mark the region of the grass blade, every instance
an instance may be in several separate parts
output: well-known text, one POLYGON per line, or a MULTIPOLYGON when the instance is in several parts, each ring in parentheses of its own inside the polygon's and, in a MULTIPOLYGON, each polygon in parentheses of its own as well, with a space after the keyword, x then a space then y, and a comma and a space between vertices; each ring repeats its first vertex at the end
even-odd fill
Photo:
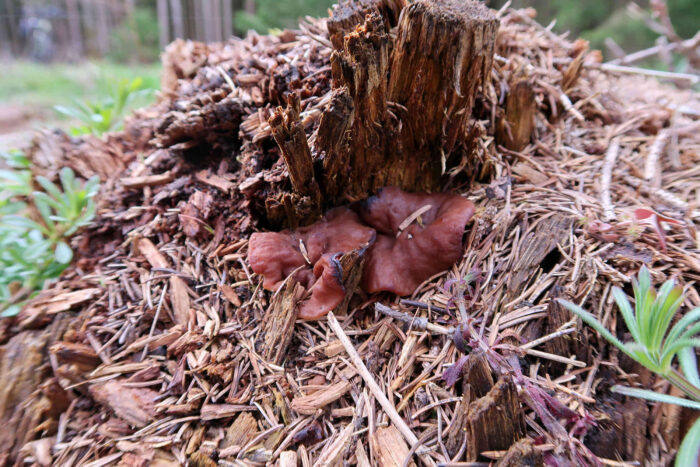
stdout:
POLYGON ((617 385, 614 385, 611 390, 616 393, 624 395, 643 399, 655 402, 659 402, 672 404, 693 409, 700 410, 700 402, 690 400, 666 394, 663 394, 648 390, 617 385))

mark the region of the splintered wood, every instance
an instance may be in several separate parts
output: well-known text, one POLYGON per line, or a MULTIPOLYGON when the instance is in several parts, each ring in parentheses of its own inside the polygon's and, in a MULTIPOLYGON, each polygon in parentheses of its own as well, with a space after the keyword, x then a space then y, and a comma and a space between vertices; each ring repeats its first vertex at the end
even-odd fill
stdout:
MULTIPOLYGON (((648 263, 655 285, 673 277, 687 292, 683 310, 699 307, 700 150, 700 98, 692 90, 678 90, 630 73, 621 78, 586 44, 536 24, 533 10, 490 11, 480 2, 449 0, 343 0, 327 19, 303 21, 299 29, 212 44, 177 41, 165 49, 162 94, 157 104, 128 117, 124 130, 103 137, 73 138, 56 131, 42 135, 27 152, 38 172, 55 181, 59 168, 70 165, 81 178, 99 174, 102 180, 95 222, 71 241, 76 260, 63 276, 32 300, 16 318, 0 322, 0 465, 374 466, 495 465, 616 465, 623 462, 671 464, 689 414, 609 394, 615 383, 665 391, 665 387, 602 340, 554 300, 561 297, 581 305, 622 338, 625 331, 610 292, 615 286, 629 292, 630 277, 648 263), (460 258, 453 268, 424 281, 410 298, 356 291, 365 258, 359 250, 342 254, 335 278, 347 293, 328 320, 304 322, 297 316, 307 297, 291 280, 276 292, 267 291, 247 260, 251 233, 309 223, 329 208, 364 199, 389 183, 416 190, 453 191, 476 205, 460 258), (651 209, 670 221, 654 227, 634 220, 635 209, 651 209)), ((420 208, 399 225, 410 230, 420 224, 420 208)))

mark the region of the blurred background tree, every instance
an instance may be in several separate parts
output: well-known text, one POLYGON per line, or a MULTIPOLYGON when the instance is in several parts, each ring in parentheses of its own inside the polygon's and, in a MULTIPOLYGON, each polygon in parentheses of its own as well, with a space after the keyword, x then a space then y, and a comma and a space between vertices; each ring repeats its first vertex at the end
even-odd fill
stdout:
MULTIPOLYGON (((11 57, 23 57, 38 61, 59 61, 101 57, 124 63, 151 62, 157 59, 160 50, 168 42, 178 37, 209 41, 223 40, 231 34, 243 35, 251 29, 261 33, 293 27, 306 15, 324 16, 335 0, 0 0, 0 54, 11 57)), ((547 24, 555 19, 554 31, 561 33, 570 30, 572 38, 580 36, 590 40, 593 47, 605 50, 606 39, 628 52, 651 46, 658 36, 638 17, 629 16, 628 0, 513 0, 512 7, 535 7, 540 23, 547 24)), ((689 38, 696 33, 700 24, 700 0, 667 0, 670 17, 679 36, 689 38)), ((655 0, 638 0, 636 5, 647 10, 655 0)), ((500 8, 507 0, 486 0, 490 7, 500 8)))
MULTIPOLYGON (((160 51, 170 42, 178 38, 209 42, 226 40, 233 35, 244 36, 250 30, 266 33, 294 27, 305 16, 325 16, 335 0, 0 0, 0 60, 5 65, 0 76, 0 148, 4 134, 16 133, 38 123, 69 124, 55 121, 54 104, 67 105, 74 99, 99 101, 103 94, 98 83, 105 82, 104 75, 116 80, 140 78, 150 87, 157 87, 160 51)), ((588 0, 513 0, 512 8, 535 7, 539 23, 546 25, 554 21, 552 28, 557 33, 569 32, 569 38, 582 37, 589 40, 592 48, 602 49, 606 60, 617 59, 630 53, 669 41, 678 46, 680 38, 690 38, 697 34, 700 23, 700 0, 588 0), (667 4, 674 31, 670 35, 648 26, 659 18, 658 9, 667 4)), ((651 54, 643 61, 633 61, 635 65, 675 71, 691 71, 700 69, 700 34, 692 47, 696 55, 689 59, 677 53, 651 54)), ((483 0, 492 8, 501 8, 507 0, 483 0)))

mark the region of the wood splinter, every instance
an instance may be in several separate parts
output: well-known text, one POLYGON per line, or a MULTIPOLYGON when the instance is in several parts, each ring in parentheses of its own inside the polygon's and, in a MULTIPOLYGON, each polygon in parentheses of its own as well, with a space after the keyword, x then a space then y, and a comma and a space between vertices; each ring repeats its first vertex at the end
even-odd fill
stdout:
POLYGON ((258 349, 265 360, 279 366, 284 359, 293 335, 294 327, 298 312, 298 303, 305 290, 291 277, 286 283, 285 287, 275 295, 268 311, 264 316, 260 334, 263 340, 258 349))
POLYGON ((476 461, 481 453, 485 451, 506 450, 514 443, 525 435, 525 424, 523 412, 519 402, 517 390, 515 385, 510 377, 502 377, 490 391, 483 397, 473 402, 469 406, 466 423, 467 443, 467 449, 466 456, 468 461, 476 461))

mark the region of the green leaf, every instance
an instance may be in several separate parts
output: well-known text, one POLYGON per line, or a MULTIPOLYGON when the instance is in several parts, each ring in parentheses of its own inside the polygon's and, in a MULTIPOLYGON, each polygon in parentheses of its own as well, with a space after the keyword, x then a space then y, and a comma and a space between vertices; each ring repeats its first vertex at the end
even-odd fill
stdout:
POLYGON ((684 374, 687 380, 696 387, 700 388, 700 375, 698 374, 697 361, 695 351, 695 349, 691 347, 685 347, 678 352, 678 357, 684 374))
POLYGON ((577 305, 562 299, 556 299, 559 303, 570 311, 578 316, 587 324, 594 329, 615 346, 629 356, 634 359, 635 357, 621 341, 614 336, 592 315, 587 312, 577 305))
POLYGON ((682 288, 674 286, 674 282, 669 280, 661 287, 652 312, 652 321, 651 326, 653 334, 651 344, 653 349, 660 349, 663 343, 663 337, 667 334, 671 321, 678 310, 684 298, 682 288))
POLYGON ((628 300, 621 288, 614 287, 612 291, 613 296, 623 316, 627 327, 635 341, 639 342, 641 341, 638 328, 636 324, 634 313, 628 300))
POLYGON ((62 264, 68 264, 71 262, 73 255, 71 248, 64 242, 60 242, 56 245, 55 256, 56 261, 62 264))
POLYGON ((669 344, 670 345, 665 346, 663 352, 660 357, 662 368, 664 368, 664 371, 670 367, 674 355, 675 355, 683 349, 687 347, 700 347, 700 338, 696 338, 694 339, 680 339, 669 344))
POLYGON ((6 163, 9 167, 21 169, 26 169, 30 168, 31 164, 30 160, 25 156, 24 152, 16 149, 12 149, 8 151, 0 151, 0 157, 5 160, 6 163))
POLYGON ((80 120, 84 120, 85 114, 79 109, 75 107, 71 107, 62 105, 55 105, 54 108, 55 111, 68 117, 80 120))
POLYGON ((616 385, 611 388, 613 392, 624 395, 643 399, 655 402, 669 403, 698 410, 700 410, 700 402, 660 393, 648 390, 628 387, 624 386, 616 385))
POLYGON ((42 176, 36 176, 36 180, 41 186, 45 191, 48 194, 56 200, 60 200, 62 194, 58 187, 52 182, 46 178, 42 176))
POLYGON ((698 418, 687 433, 677 453, 675 463, 675 467, 695 467, 699 465, 700 447, 700 418, 698 418))
POLYGON ((692 310, 681 317, 677 323, 673 326, 671 330, 668 334, 666 338, 666 342, 672 342, 679 339, 684 333, 689 326, 697 321, 700 321, 700 307, 692 310))
POLYGON ((3 318, 17 316, 21 310, 23 304, 13 304, 15 305, 10 305, 10 306, 0 313, 0 318, 3 318))
POLYGON ((10 226, 17 227, 28 230, 36 230, 45 231, 45 228, 36 222, 28 218, 20 216, 10 215, 9 216, 5 216, 0 219, 0 223, 10 226))

